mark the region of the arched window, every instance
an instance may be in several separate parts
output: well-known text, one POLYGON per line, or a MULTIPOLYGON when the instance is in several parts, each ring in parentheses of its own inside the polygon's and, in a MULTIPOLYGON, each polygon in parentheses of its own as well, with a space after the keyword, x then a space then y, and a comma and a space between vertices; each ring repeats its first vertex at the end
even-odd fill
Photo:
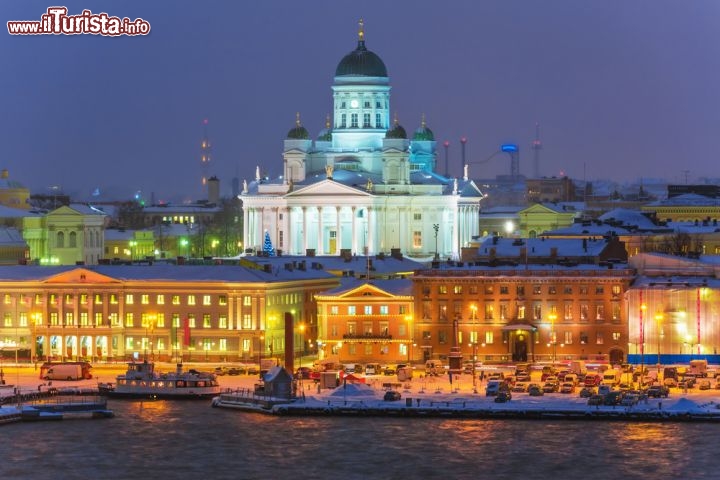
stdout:
POLYGON ((64 232, 61 231, 57 233, 56 242, 58 248, 64 248, 64 232))
POLYGON ((74 232, 70 232, 69 237, 69 247, 72 248, 76 248, 77 246, 77 236, 76 232, 72 231, 74 232))

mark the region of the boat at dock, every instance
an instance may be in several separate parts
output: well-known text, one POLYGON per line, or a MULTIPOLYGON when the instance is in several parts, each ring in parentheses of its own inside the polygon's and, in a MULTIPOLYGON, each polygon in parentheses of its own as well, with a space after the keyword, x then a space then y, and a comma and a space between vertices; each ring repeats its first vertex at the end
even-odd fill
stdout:
POLYGON ((98 395, 84 396, 73 396, 58 395, 51 397, 38 400, 18 407, 20 418, 25 421, 61 420, 67 418, 78 418, 86 417, 95 419, 100 418, 112 418, 115 414, 107 408, 107 397, 98 395))
POLYGON ((155 372, 153 363, 144 361, 140 363, 128 362, 128 368, 125 374, 117 375, 115 383, 102 383, 98 385, 100 393, 112 398, 178 399, 197 399, 214 397, 224 392, 214 374, 192 370, 185 372, 181 364, 177 364, 176 372, 162 373, 155 372))

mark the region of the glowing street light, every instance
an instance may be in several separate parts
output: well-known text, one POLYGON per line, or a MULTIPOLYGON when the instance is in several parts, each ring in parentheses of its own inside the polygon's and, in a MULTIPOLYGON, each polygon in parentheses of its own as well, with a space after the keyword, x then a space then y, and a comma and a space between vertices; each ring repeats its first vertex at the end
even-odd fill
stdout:
POLYGON ((554 312, 549 314, 549 318, 551 322, 551 332, 552 354, 552 363, 554 367, 556 360, 556 334, 554 326, 555 326, 555 321, 557 316, 554 312))

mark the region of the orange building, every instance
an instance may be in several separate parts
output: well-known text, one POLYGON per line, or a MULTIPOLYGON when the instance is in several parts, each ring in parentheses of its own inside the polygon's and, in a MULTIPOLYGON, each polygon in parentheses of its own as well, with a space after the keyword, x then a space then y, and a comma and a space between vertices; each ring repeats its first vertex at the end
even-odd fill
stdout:
POLYGON ((625 266, 611 265, 602 266, 590 265, 563 266, 559 265, 531 265, 492 267, 441 264, 432 269, 416 272, 413 278, 414 287, 416 343, 423 360, 440 359, 447 363, 447 357, 456 340, 453 331, 457 329, 457 344, 466 360, 476 354, 480 362, 544 362, 578 360, 621 362, 628 354, 627 313, 624 296, 635 272, 625 266))
POLYGON ((418 352, 413 349, 414 338, 412 282, 408 279, 363 281, 354 279, 346 282, 338 288, 315 295, 318 311, 319 338, 318 344, 320 360, 330 359, 340 363, 362 363, 373 362, 388 363, 409 362, 418 357, 418 352))

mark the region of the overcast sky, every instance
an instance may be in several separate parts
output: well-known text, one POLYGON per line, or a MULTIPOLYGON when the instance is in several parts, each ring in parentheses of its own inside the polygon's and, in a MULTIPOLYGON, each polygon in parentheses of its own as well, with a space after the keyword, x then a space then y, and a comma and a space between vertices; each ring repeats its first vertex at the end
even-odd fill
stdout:
MULTIPOLYGON (((521 174, 533 174, 531 144, 539 121, 543 145, 540 174, 623 181, 657 177, 680 183, 719 177, 717 155, 720 120, 720 0, 596 0, 336 1, 93 1, 47 2, 3 0, 1 9, 4 33, 0 35, 0 139, 3 145, 0 166, 35 193, 44 193, 57 184, 76 198, 88 198, 97 187, 105 198, 129 198, 138 190, 148 199, 180 201, 201 198, 199 148, 206 117, 214 152, 211 173, 219 176, 223 195, 229 195, 232 177, 253 179, 256 165, 272 177, 281 173, 282 141, 298 113, 314 138, 332 107, 331 84, 338 61, 356 47, 358 18, 365 19, 366 45, 386 62, 392 87, 391 108, 409 133, 418 127, 423 112, 438 141, 450 140, 451 174, 460 175, 460 138, 465 135, 472 178, 509 173, 508 157, 500 155, 481 165, 505 141, 519 144, 521 174), (149 36, 121 37, 44 35, 9 36, 4 23, 11 20, 39 20, 49 6, 60 4, 76 15, 84 9, 132 19, 141 17, 152 25, 149 36)), ((442 172, 445 158, 439 145, 442 172)))

